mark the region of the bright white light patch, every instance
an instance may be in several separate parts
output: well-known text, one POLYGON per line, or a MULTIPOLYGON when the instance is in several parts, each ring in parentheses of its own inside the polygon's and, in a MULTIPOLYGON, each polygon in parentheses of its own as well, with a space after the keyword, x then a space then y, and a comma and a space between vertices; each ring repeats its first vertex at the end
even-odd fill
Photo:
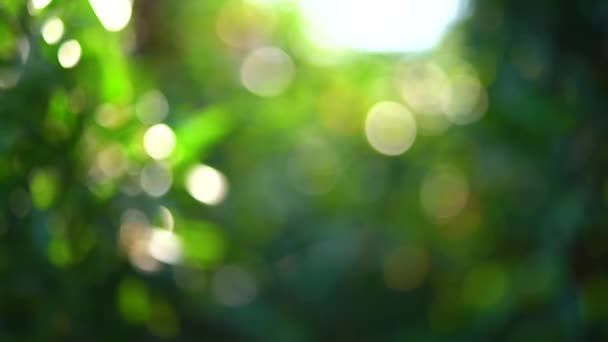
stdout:
POLYGON ((55 44, 60 40, 63 35, 64 31, 64 25, 60 18, 52 17, 45 21, 42 27, 41 32, 42 36, 46 43, 51 44, 55 44))
POLYGON ((132 4, 131 0, 89 0, 90 5, 98 18, 106 30, 115 32, 121 30, 129 23, 132 13, 132 4))
POLYGON ((59 62, 62 67, 67 69, 72 68, 78 63, 81 57, 82 50, 80 44, 75 40, 70 40, 63 43, 60 47, 58 51, 58 58, 59 62))
POLYGON ((170 127, 164 124, 158 124, 150 127, 146 132, 144 136, 144 147, 149 156, 155 159, 164 159, 171 155, 175 146, 175 136, 170 127))
POLYGON ((162 229, 152 229, 147 245, 148 253, 155 259, 161 262, 169 264, 174 264, 180 261, 182 256, 182 245, 180 240, 173 232, 162 229))
POLYGON ((213 168, 205 165, 197 165, 188 172, 186 180, 186 187, 188 191, 196 200, 209 205, 215 205, 220 203, 225 198, 227 191, 227 182, 224 176, 220 172, 213 168))
POLYGON ((431 48, 439 41, 449 25, 459 17, 461 8, 465 0, 377 0, 373 1, 351 0, 302 0, 299 5, 306 24, 307 34, 310 39, 324 46, 335 47, 347 47, 357 50, 387 52, 410 51, 418 51, 431 48))

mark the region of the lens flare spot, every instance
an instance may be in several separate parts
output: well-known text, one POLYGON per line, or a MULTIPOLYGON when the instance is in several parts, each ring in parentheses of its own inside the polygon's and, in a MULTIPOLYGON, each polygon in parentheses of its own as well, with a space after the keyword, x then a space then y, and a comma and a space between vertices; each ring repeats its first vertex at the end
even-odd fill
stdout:
POLYGON ((217 170, 209 166, 201 164, 193 167, 188 173, 186 179, 186 187, 191 196, 200 202, 210 205, 217 205, 223 201, 228 191, 228 184, 226 178, 217 170))
POLYGON ((398 73, 397 84, 398 89, 402 97, 410 108, 414 111, 421 134, 436 135, 443 133, 450 126, 450 122, 446 119, 443 112, 446 103, 449 99, 451 94, 447 75, 440 66, 432 62, 418 62, 403 67, 398 73))
POLYGON ((273 47, 262 47, 252 51, 244 60, 241 66, 240 75, 241 81, 245 88, 254 94, 264 97, 271 97, 279 95, 287 89, 294 77, 295 67, 290 57, 284 51, 279 48, 273 47))
POLYGON ((68 40, 62 44, 59 48, 58 53, 58 59, 60 64, 63 68, 68 69, 72 68, 76 66, 80 60, 82 51, 80 44, 77 40, 68 40))
POLYGON ((52 45, 57 43, 62 37, 64 33, 64 25, 62 20, 56 17, 52 17, 47 19, 42 26, 41 30, 41 34, 43 38, 46 43, 52 45))
POLYGON ((168 264, 176 264, 182 259, 182 245, 180 239, 172 232, 167 230, 154 228, 151 231, 147 245, 150 256, 159 261, 168 264))
POLYGON ((486 112, 488 105, 488 99, 486 91, 480 82, 476 77, 469 75, 461 75, 454 78, 451 82, 451 94, 449 101, 445 102, 445 106, 444 111, 446 116, 452 123, 462 125, 468 124, 479 120, 486 112))
POLYGON ((143 141, 145 150, 149 156, 155 159, 165 159, 171 155, 175 147, 175 135, 171 128, 164 124, 158 124, 150 127, 146 132, 144 136, 144 141, 143 141))
POLYGON ((416 137, 416 123, 414 118, 407 108, 397 102, 385 101, 377 104, 368 112, 365 124, 365 134, 370 145, 377 151, 382 154, 392 156, 400 155, 408 150, 412 145, 416 137))

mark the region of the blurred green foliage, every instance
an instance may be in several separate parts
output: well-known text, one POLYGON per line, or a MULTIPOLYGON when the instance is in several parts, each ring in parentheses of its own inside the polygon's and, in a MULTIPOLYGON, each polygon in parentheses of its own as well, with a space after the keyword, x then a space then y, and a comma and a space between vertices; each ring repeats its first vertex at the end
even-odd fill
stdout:
MULTIPOLYGON (((296 1, 185 1, 135 0, 129 25, 116 33, 103 27, 88 1, 3 0, 0 11, 0 341, 90 340, 335 341, 497 340, 526 341, 601 340, 608 338, 608 281, 607 182, 608 3, 600 1, 471 1, 471 10, 433 50, 398 54, 326 50, 306 39, 296 1), (383 155, 365 128, 368 111, 385 100, 412 111, 419 127, 412 146, 394 156, 383 155), (449 79, 462 81, 452 97, 450 121, 435 112, 433 98, 449 79), (408 69, 439 78, 438 84, 419 80, 408 88, 400 83, 408 69), (61 35, 45 26, 54 17, 63 22, 61 35), (80 45, 79 53, 67 49, 72 39, 80 45), (165 135, 149 132, 160 124, 165 135), (466 110, 477 111, 474 117, 460 116, 466 110), (470 88, 482 95, 473 102, 470 88)), ((377 145, 394 142, 402 131, 388 124, 377 145)))

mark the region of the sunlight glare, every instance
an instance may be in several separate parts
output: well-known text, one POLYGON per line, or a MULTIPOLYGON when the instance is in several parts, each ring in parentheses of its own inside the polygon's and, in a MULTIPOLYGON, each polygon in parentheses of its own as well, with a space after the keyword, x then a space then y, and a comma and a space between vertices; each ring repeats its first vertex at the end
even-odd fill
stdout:
POLYGON ((418 51, 430 49, 439 41, 447 29, 460 15, 464 0, 388 0, 366 1, 338 0, 302 0, 300 4, 300 10, 303 15, 306 26, 306 32, 310 39, 324 46, 331 46, 341 48, 351 48, 356 50, 386 52, 418 51))

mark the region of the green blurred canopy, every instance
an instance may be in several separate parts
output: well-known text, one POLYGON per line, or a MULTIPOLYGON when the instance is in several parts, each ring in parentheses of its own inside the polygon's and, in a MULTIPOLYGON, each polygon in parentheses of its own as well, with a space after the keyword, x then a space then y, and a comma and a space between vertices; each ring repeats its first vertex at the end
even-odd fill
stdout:
POLYGON ((361 2, 302 0, 163 1, 159 0, 3 0, 0 9, 0 341, 92 340, 263 341, 418 341, 453 340, 566 341, 608 339, 608 155, 606 151, 608 133, 608 2, 588 0, 571 1, 431 0, 361 2))

